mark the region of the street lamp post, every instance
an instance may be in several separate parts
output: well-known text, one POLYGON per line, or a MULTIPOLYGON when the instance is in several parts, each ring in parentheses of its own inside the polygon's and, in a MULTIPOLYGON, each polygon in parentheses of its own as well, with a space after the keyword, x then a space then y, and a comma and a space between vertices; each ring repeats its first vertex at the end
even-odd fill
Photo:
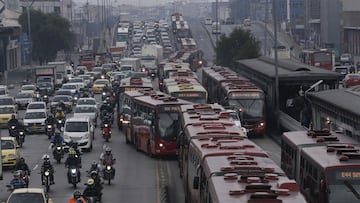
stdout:
POLYGON ((30 0, 29 1, 29 2, 27 10, 27 18, 28 30, 28 34, 29 50, 30 59, 29 63, 31 66, 32 62, 32 47, 31 32, 31 25, 30 14, 30 10, 35 0, 31 0, 33 1, 31 3, 30 0))
POLYGON ((273 19, 274 25, 274 51, 275 69, 275 112, 276 118, 275 118, 277 122, 276 123, 277 127, 279 127, 280 123, 278 122, 279 110, 279 85, 278 66, 278 54, 277 47, 278 49, 277 36, 277 17, 276 13, 277 13, 276 9, 277 5, 276 6, 277 1, 275 0, 273 0, 273 5, 272 3, 273 8, 272 9, 273 15, 274 21, 273 19))

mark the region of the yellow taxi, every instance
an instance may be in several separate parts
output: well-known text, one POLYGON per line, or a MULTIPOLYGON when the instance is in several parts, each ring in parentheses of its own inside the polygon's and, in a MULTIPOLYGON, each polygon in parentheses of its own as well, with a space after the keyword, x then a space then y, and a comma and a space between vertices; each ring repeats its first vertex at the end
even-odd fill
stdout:
POLYGON ((34 85, 22 85, 21 89, 20 87, 20 92, 27 93, 32 93, 30 94, 35 95, 36 90, 36 86, 34 85))
POLYGON ((32 202, 41 203, 53 203, 53 200, 48 197, 48 195, 46 195, 44 189, 40 188, 18 188, 20 189, 15 189, 10 195, 6 202, 7 203, 28 203, 32 202))
POLYGON ((109 86, 110 86, 110 84, 109 80, 105 79, 98 79, 96 80, 95 80, 94 84, 93 82, 92 90, 94 94, 98 94, 102 92, 103 89, 106 84, 109 86))
POLYGON ((16 110, 14 106, 0 106, 0 126, 3 127, 8 127, 8 122, 11 118, 12 115, 15 115, 16 118, 16 110))
POLYGON ((20 153, 19 151, 17 142, 15 138, 7 136, 8 137, 1 137, 1 143, 2 161, 2 165, 6 167, 8 166, 11 167, 15 167, 15 166, 18 161, 20 157, 20 153))

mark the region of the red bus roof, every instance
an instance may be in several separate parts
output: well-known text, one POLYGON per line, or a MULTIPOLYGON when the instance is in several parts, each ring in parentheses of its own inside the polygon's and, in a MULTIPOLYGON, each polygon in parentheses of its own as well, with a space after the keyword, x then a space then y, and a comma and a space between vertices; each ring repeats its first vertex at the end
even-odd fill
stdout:
POLYGON ((142 96, 146 95, 157 94, 157 92, 153 90, 143 89, 145 90, 139 90, 125 91, 124 95, 125 95, 129 97, 135 97, 142 96))
POLYGON ((147 78, 136 78, 132 77, 130 78, 125 78, 121 80, 120 84, 120 88, 125 88, 125 91, 138 90, 139 88, 137 87, 140 87, 140 89, 145 88, 149 89, 153 89, 153 86, 151 80, 147 78))
POLYGON ((208 68, 203 68, 203 74, 206 74, 208 78, 209 77, 217 81, 219 82, 217 83, 221 83, 225 81, 227 82, 232 81, 246 81, 251 82, 248 79, 241 76, 235 72, 226 67, 210 67, 208 68))
POLYGON ((332 143, 346 143, 350 144, 358 142, 348 136, 343 134, 326 131, 292 131, 290 132, 284 132, 282 135, 282 140, 292 146, 300 149, 306 147, 317 146, 326 145, 332 143))
POLYGON ((161 92, 157 91, 156 92, 157 94, 142 96, 141 96, 134 98, 134 101, 136 101, 149 106, 154 107, 165 105, 177 105, 190 104, 190 102, 180 99, 175 98, 161 92))
POLYGON ((184 113, 185 112, 194 114, 198 113, 207 112, 217 112, 224 111, 225 109, 222 105, 218 104, 192 104, 188 105, 184 105, 180 106, 180 111, 184 113))
POLYGON ((301 156, 311 160, 318 166, 319 166, 323 169, 334 167, 345 166, 355 166, 360 169, 360 150, 359 146, 357 146, 346 144, 329 144, 326 146, 320 146, 305 148, 302 149, 301 156))

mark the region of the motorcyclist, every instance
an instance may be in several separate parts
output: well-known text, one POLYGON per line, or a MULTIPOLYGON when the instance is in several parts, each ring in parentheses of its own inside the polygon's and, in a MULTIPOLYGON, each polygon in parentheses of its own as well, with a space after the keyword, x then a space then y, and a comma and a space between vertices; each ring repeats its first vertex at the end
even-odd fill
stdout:
POLYGON ((83 195, 85 198, 90 197, 96 197, 99 201, 101 198, 101 192, 99 188, 96 188, 94 179, 90 178, 91 179, 88 179, 85 190, 83 191, 83 195))
POLYGON ((77 156, 80 158, 81 154, 81 152, 78 147, 78 143, 76 142, 71 141, 68 143, 69 149, 70 147, 69 151, 72 150, 74 150, 77 156))
POLYGON ((103 92, 107 93, 110 92, 110 86, 109 88, 108 84, 105 84, 104 88, 103 86, 103 92))
POLYGON ((50 159, 49 155, 45 154, 43 157, 43 161, 44 160, 42 167, 41 165, 41 180, 43 185, 45 184, 44 179, 44 175, 43 175, 46 170, 49 170, 50 174, 49 176, 50 180, 50 184, 55 184, 54 179, 54 169, 50 161, 50 159))
POLYGON ((111 151, 113 150, 109 147, 106 147, 105 152, 105 153, 103 152, 100 156, 101 163, 104 165, 110 165, 108 164, 113 165, 115 162, 115 160, 111 151))
POLYGON ((101 191, 103 188, 101 178, 99 173, 95 171, 92 171, 90 174, 90 179, 91 177, 94 181, 95 187, 96 188, 100 191, 100 197, 101 195, 101 191))
POLYGON ((9 185, 11 186, 11 189, 25 188, 26 187, 26 183, 21 176, 21 172, 19 171, 15 171, 13 176, 15 177, 10 181, 9 185))
POLYGON ((12 115, 10 120, 8 122, 8 127, 10 136, 11 134, 11 130, 12 132, 11 126, 15 126, 15 129, 17 129, 19 125, 19 123, 18 119, 16 119, 15 115, 12 115))
POLYGON ((26 172, 26 174, 30 176, 30 170, 28 166, 25 162, 25 160, 22 156, 17 164, 16 164, 15 168, 16 172, 17 170, 21 170, 25 172, 26 172))
POLYGON ((58 105, 56 106, 61 108, 63 112, 66 110, 66 106, 63 100, 59 100, 61 101, 57 104, 58 105))
POLYGON ((58 145, 63 145, 64 141, 64 138, 62 137, 60 132, 58 131, 57 130, 51 138, 51 143, 52 147, 58 145))
POLYGON ((91 175, 91 172, 95 171, 96 172, 99 174, 101 171, 101 169, 100 169, 97 161, 95 160, 93 160, 90 168, 88 171, 89 175, 91 175))
MULTIPOLYGON (((75 150, 71 149, 69 150, 69 154, 65 162, 65 167, 71 169, 69 168, 74 168, 74 167, 78 169, 79 168, 81 168, 81 162, 80 164, 79 158, 76 154, 75 150)), ((80 170, 77 170, 77 175, 80 181, 80 170)), ((70 181, 71 180, 70 175, 71 175, 69 170, 68 175, 68 181, 70 181)))
POLYGON ((55 117, 57 120, 62 119, 66 118, 65 117, 65 112, 64 114, 65 110, 64 112, 65 107, 63 108, 59 106, 56 107, 55 117))
POLYGON ((81 192, 79 190, 75 190, 73 194, 73 197, 69 199, 68 203, 86 203, 86 201, 82 196, 81 192))
POLYGON ((56 120, 52 114, 49 114, 46 120, 45 121, 46 125, 54 125, 56 122, 56 120))

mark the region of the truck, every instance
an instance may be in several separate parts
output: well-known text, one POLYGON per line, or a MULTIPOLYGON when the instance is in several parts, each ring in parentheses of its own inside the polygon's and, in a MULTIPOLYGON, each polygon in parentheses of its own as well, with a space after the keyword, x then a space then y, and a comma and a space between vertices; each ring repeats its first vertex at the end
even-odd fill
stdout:
POLYGON ((55 80, 55 88, 61 87, 61 86, 63 82, 66 78, 67 77, 66 68, 66 64, 68 64, 64 61, 57 61, 55 62, 48 62, 48 65, 53 66, 55 66, 56 75, 55 80))
POLYGON ((125 42, 116 42, 116 45, 112 47, 110 47, 110 51, 111 57, 113 62, 119 62, 121 58, 123 58, 124 57, 126 53, 126 49, 127 43, 125 42))
POLYGON ((141 68, 141 59, 139 58, 122 58, 120 61, 120 71, 132 70, 133 71, 138 72, 142 71, 141 68))
POLYGON ((145 71, 151 74, 151 73, 155 73, 156 75, 157 70, 157 66, 163 59, 163 47, 159 45, 149 45, 145 44, 147 45, 143 45, 141 52, 141 64, 144 69, 145 67, 145 71))
POLYGON ((55 87, 56 70, 56 66, 52 65, 44 65, 42 66, 38 66, 34 67, 35 71, 35 80, 38 87, 43 85, 40 84, 48 84, 46 89, 51 92, 54 91, 55 87))

